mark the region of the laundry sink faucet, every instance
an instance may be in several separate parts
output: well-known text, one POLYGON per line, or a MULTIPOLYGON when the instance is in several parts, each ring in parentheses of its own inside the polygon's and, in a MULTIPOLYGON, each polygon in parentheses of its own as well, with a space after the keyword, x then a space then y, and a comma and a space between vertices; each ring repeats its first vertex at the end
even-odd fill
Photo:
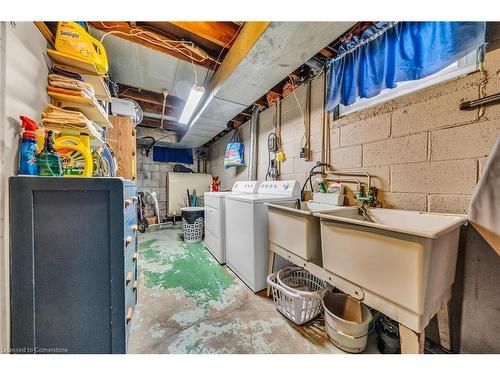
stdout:
POLYGON ((376 196, 372 188, 368 188, 366 194, 360 189, 355 192, 354 195, 355 200, 362 204, 360 205, 365 205, 365 204, 369 206, 373 203, 376 202, 376 196))

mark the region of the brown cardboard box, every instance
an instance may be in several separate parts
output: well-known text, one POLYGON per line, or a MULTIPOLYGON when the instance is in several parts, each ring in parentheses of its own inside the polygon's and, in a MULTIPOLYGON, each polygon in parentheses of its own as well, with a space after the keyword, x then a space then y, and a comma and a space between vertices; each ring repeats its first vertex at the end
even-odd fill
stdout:
POLYGON ((152 217, 147 217, 147 218, 149 225, 158 224, 158 218, 155 216, 150 216, 152 217))

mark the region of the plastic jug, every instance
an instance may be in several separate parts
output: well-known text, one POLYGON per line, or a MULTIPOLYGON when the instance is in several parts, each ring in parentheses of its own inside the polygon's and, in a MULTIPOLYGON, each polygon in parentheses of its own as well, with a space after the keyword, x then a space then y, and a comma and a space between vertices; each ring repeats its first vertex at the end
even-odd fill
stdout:
POLYGON ((90 35, 81 25, 76 22, 71 22, 59 21, 57 28, 55 42, 55 46, 56 50, 73 56, 81 58, 91 63, 95 64, 99 74, 104 76, 108 71, 108 62, 106 52, 104 46, 97 40, 90 35))
POLYGON ((63 136, 56 139, 55 143, 55 147, 61 157, 65 177, 92 177, 93 171, 93 161, 90 146, 89 134, 81 133, 80 137, 70 136, 63 136))

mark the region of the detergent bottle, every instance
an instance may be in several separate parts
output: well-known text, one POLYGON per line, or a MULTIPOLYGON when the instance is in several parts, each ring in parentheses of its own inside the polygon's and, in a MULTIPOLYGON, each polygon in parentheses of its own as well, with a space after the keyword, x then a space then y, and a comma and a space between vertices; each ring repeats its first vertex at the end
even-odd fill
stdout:
POLYGON ((24 116, 20 116, 22 123, 22 127, 24 130, 22 134, 22 138, 19 161, 19 168, 18 173, 21 175, 37 175, 38 171, 36 158, 37 148, 36 132, 38 128, 38 126, 35 121, 29 118, 24 116))
POLYGON ((77 22, 73 22, 59 21, 56 32, 55 45, 56 50, 85 60, 95 65, 99 74, 104 76, 108 71, 108 62, 106 52, 104 47, 99 41, 94 38, 77 22))
POLYGON ((63 171, 60 158, 57 152, 54 147, 53 132, 52 130, 48 130, 46 134, 45 142, 43 150, 37 155, 37 159, 38 171, 39 176, 63 176, 63 171))
POLYGON ((86 133, 80 133, 80 137, 70 136, 63 136, 56 139, 55 144, 55 149, 57 150, 61 157, 65 177, 92 177, 93 171, 93 161, 91 152, 89 135, 86 133))

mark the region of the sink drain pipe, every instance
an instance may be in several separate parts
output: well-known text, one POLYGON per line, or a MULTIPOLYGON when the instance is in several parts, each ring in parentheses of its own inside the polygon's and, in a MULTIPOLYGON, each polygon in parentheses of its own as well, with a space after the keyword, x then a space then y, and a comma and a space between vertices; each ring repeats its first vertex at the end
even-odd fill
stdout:
POLYGON ((248 170, 248 180, 251 181, 257 180, 257 130, 258 123, 259 107, 255 105, 252 110, 250 125, 250 146, 248 170))

